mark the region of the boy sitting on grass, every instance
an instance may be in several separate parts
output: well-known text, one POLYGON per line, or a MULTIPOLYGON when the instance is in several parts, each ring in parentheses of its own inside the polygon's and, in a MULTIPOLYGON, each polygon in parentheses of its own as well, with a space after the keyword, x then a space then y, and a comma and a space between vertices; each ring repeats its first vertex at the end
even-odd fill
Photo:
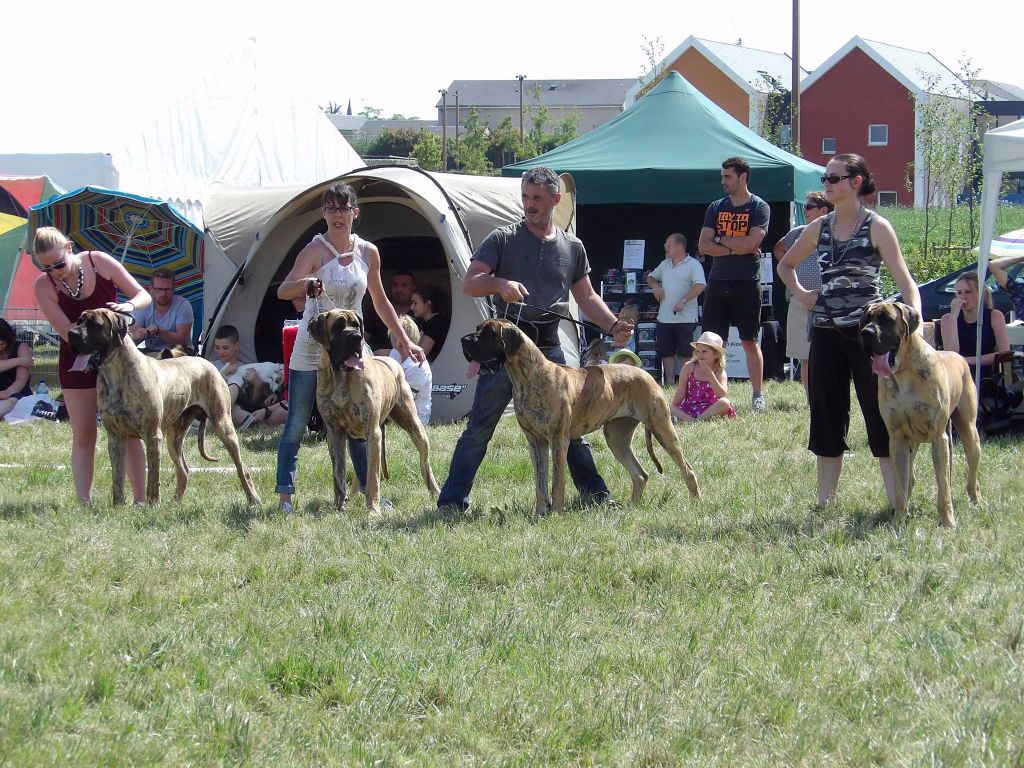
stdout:
POLYGON ((260 363, 244 364, 239 360, 240 348, 240 339, 237 329, 231 325, 221 325, 215 335, 214 350, 218 360, 214 363, 228 383, 232 407, 232 419, 236 429, 244 429, 253 424, 261 424, 267 426, 281 426, 287 418, 287 403, 281 400, 281 395, 274 390, 273 382, 280 382, 284 367, 274 363, 260 363))

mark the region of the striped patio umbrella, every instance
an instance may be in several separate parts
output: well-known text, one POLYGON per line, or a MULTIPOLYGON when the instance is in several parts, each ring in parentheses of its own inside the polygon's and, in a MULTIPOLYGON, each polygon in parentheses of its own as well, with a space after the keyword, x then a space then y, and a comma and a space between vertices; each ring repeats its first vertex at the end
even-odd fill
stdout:
POLYGON ((195 318, 193 334, 196 343, 202 328, 204 249, 203 233, 163 201, 97 187, 83 187, 34 206, 30 209, 28 243, 32 242, 36 228, 51 225, 60 230, 80 248, 104 251, 121 261, 129 272, 144 285, 148 284, 151 273, 162 266, 175 272, 176 294, 183 296, 192 304, 195 318))

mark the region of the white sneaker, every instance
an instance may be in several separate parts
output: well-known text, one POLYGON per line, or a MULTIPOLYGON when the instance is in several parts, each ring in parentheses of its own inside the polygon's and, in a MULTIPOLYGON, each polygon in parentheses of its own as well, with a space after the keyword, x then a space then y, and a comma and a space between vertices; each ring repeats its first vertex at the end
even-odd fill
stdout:
POLYGON ((756 393, 752 399, 752 408, 755 413, 765 413, 768 409, 766 401, 762 393, 756 393))

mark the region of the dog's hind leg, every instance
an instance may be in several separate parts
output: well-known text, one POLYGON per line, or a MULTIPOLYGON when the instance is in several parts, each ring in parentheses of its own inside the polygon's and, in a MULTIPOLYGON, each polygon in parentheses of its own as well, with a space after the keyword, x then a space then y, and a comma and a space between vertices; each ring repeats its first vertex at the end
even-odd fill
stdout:
POLYGON ((619 462, 629 474, 632 480, 632 494, 631 499, 634 504, 640 501, 649 475, 639 463, 632 449, 632 437, 639 423, 636 419, 625 417, 619 417, 609 421, 603 426, 603 431, 608 447, 619 462))
POLYGON ((430 454, 429 441, 424 427, 416 415, 414 403, 410 397, 408 405, 404 408, 396 407, 391 414, 391 420, 409 435, 418 451, 421 475, 428 489, 435 496, 440 492, 429 462, 430 454))
POLYGON ((692 498, 701 498, 699 484, 695 472, 683 453, 678 435, 672 426, 670 421, 659 421, 655 424, 647 426, 648 434, 653 433, 659 444, 663 447, 673 460, 683 476, 689 492, 692 498))
POLYGON ((978 434, 976 425, 977 411, 977 402, 973 386, 961 399, 960 404, 951 417, 964 449, 968 469, 967 476, 967 492, 972 503, 981 504, 979 481, 979 468, 981 455, 980 438, 978 434))
POLYGON ((186 431, 177 421, 168 426, 165 436, 168 452, 176 477, 175 502, 181 502, 187 485, 188 468, 184 458, 183 445, 186 431))
MULTIPOLYGON (((229 453, 234 465, 249 506, 255 508, 261 504, 261 500, 256 491, 250 474, 242 460, 239 441, 232 422, 226 410, 216 418, 210 415, 209 420, 215 433, 229 453)), ((205 433, 206 419, 200 416, 200 437, 205 433)))

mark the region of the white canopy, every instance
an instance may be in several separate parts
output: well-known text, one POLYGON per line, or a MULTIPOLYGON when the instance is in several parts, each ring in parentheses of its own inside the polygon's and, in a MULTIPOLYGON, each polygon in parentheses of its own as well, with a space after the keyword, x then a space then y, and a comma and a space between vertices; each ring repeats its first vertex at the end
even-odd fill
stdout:
MULTIPOLYGON (((984 286, 994 233, 999 194, 1004 172, 1024 172, 1024 119, 987 131, 984 137, 983 187, 981 206, 981 222, 979 247, 978 276, 979 284, 984 286)), ((981 350, 981 340, 982 324, 978 322, 978 337, 976 349, 981 350)), ((980 388, 980 377, 981 365, 976 367, 976 385, 980 388)))

